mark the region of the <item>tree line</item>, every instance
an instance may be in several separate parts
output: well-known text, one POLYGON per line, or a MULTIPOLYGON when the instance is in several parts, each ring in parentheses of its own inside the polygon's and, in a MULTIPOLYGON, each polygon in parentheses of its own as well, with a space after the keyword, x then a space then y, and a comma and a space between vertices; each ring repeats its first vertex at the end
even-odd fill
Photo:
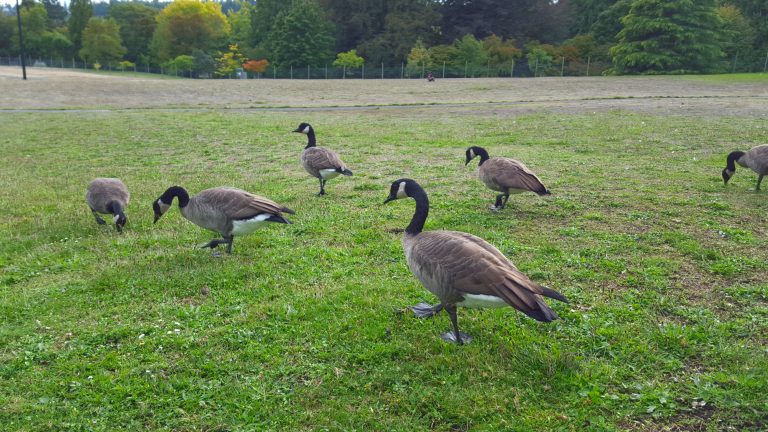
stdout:
MULTIPOLYGON (((761 0, 258 0, 228 0, 220 2, 191 0, 94 3, 89 0, 72 0, 66 8, 56 0, 22 0, 20 10, 26 48, 30 58, 77 59, 99 67, 131 67, 137 64, 159 66, 211 76, 228 76, 240 67, 258 74, 270 67, 321 67, 329 65, 352 69, 365 65, 402 64, 411 69, 433 69, 448 66, 469 70, 497 68, 508 70, 517 61, 527 62, 543 72, 568 65, 569 73, 577 73, 591 62, 605 62, 609 74, 706 73, 740 70, 762 70, 768 51, 768 2, 761 0)), ((0 15, 0 56, 19 56, 19 39, 14 8, 6 7, 0 15)))

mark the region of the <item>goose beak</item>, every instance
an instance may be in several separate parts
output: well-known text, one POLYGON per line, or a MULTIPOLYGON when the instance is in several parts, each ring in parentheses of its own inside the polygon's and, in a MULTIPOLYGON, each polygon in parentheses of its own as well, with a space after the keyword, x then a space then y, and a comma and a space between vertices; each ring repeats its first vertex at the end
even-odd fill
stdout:
POLYGON ((155 213, 154 218, 153 224, 156 224, 159 219, 160 219, 160 215, 156 214, 155 213))
POLYGON ((391 196, 387 198, 383 203, 383 204, 387 204, 387 203, 395 200, 398 198, 394 197, 391 196))
POLYGON ((466 167, 471 160, 469 159, 468 158, 465 162, 465 165, 466 167))
POLYGON ((297 128, 298 129, 293 130, 292 132, 296 133, 300 133, 302 132, 301 130, 297 128))

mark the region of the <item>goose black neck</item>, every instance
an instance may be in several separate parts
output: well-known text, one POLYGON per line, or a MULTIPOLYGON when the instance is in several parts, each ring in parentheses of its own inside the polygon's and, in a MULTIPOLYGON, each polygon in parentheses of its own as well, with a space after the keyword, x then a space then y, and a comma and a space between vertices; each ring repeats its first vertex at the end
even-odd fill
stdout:
POLYGON ((475 147, 475 154, 479 156, 480 158, 479 166, 489 159, 489 155, 487 151, 483 148, 479 147, 475 147))
POLYGON ((316 139, 314 131, 311 127, 308 132, 307 135, 308 139, 308 143, 306 147, 305 148, 315 147, 316 145, 316 139))
POLYGON ((429 208, 429 201, 426 193, 419 185, 412 193, 411 197, 415 200, 416 204, 415 212, 410 223, 405 230, 406 234, 413 235, 419 234, 423 229, 426 220, 428 216, 429 208))
POLYGON ((111 201, 107 204, 106 209, 114 215, 122 215, 124 214, 124 210, 121 204, 117 201, 111 201))
POLYGON ((162 202, 168 205, 172 204, 173 199, 174 197, 178 198, 178 204, 180 208, 184 207, 188 204, 190 199, 187 191, 183 188, 179 186, 172 186, 166 190, 160 198, 162 202))
POLYGON ((730 171, 734 171, 736 170, 735 163, 737 161, 746 153, 742 151, 734 151, 729 154, 727 158, 727 169, 730 171))

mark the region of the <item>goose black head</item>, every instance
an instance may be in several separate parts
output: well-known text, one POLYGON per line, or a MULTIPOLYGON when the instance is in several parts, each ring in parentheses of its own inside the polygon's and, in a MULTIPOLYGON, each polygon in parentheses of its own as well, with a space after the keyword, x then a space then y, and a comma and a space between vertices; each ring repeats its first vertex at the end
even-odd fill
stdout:
POLYGON ((308 134, 312 130, 312 126, 310 124, 302 122, 293 132, 298 133, 308 134))
POLYGON ((412 197, 416 191, 416 190, 420 188, 418 184, 412 179, 403 178, 395 181, 391 184, 389 197, 384 201, 384 204, 399 199, 410 197, 412 197))
POLYGON ((722 176, 725 184, 727 184, 730 179, 736 171, 736 164, 746 153, 742 151, 733 151, 727 156, 727 160, 726 167, 722 172, 722 176))
POLYGON ((728 169, 728 168, 724 168, 722 172, 722 177, 724 181, 724 184, 727 184, 734 172, 728 169))
POLYGON ((121 233, 124 226, 126 225, 127 221, 127 217, 121 210, 121 212, 115 215, 114 215, 113 219, 115 224, 116 230, 121 233))
POLYGON ((171 206, 171 202, 166 203, 163 199, 164 197, 162 196, 156 200, 153 204, 154 218, 154 223, 156 223, 171 206))
POLYGON ((465 166, 469 164, 470 161, 476 157, 480 156, 481 160, 480 164, 481 164, 488 159, 488 153, 484 148, 476 146, 472 146, 466 149, 466 155, 465 166))

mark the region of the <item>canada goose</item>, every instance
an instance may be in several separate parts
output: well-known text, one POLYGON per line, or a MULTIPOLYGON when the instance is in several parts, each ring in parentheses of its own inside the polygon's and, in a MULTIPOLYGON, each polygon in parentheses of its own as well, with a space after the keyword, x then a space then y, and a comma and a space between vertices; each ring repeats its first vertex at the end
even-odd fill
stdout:
POLYGON ((751 169, 759 175, 757 184, 756 191, 760 191, 760 186, 764 176, 768 173, 768 144, 755 146, 747 152, 739 151, 735 151, 730 153, 727 158, 727 166, 722 172, 722 176, 726 185, 736 171, 735 163, 751 169))
POLYGON ((467 149, 465 166, 476 156, 480 157, 478 176, 483 183, 491 190, 503 192, 496 197, 495 204, 490 208, 494 210, 500 210, 505 208, 510 194, 515 194, 527 191, 534 192, 541 196, 551 194, 536 175, 521 162, 513 159, 500 157, 489 158, 487 151, 481 147, 474 146, 467 149))
POLYGON ((194 224, 221 234, 224 239, 214 239, 201 247, 214 249, 220 244, 227 244, 227 253, 231 253, 234 236, 247 235, 268 222, 291 224, 281 213, 295 214, 293 210, 278 204, 266 198, 255 195, 240 189, 228 187, 218 187, 205 190, 190 198, 186 190, 178 186, 169 187, 153 204, 154 214, 154 224, 171 207, 174 197, 178 198, 178 206, 183 216, 194 224))
POLYGON ((130 199, 130 195, 128 189, 122 181, 116 178, 95 178, 88 186, 85 197, 87 203, 97 223, 101 225, 106 223, 97 213, 112 214, 115 225, 118 232, 122 232, 122 229, 127 222, 127 218, 124 211, 130 199))
POLYGON ((416 210, 405 232, 402 242, 408 266, 424 287, 438 297, 440 303, 434 306, 423 303, 411 308, 418 317, 430 317, 445 309, 451 319, 453 330, 441 335, 444 340, 458 343, 469 342, 472 338, 458 330, 456 307, 502 307, 508 305, 539 321, 549 322, 559 317, 539 296, 544 296, 567 302, 562 294, 532 281, 518 270, 499 250, 479 237, 464 232, 448 231, 422 231, 429 211, 429 201, 426 193, 418 183, 410 179, 400 179, 392 183, 389 196, 384 203, 411 196, 416 202, 416 210))
POLYGON ((308 123, 302 123, 293 132, 306 134, 308 138, 308 142, 301 156, 302 165, 309 174, 319 179, 320 185, 320 191, 317 195, 324 195, 325 191, 324 186, 327 181, 341 174, 348 176, 354 175, 345 165, 335 152, 325 148, 320 147, 316 147, 316 140, 314 130, 308 123))

